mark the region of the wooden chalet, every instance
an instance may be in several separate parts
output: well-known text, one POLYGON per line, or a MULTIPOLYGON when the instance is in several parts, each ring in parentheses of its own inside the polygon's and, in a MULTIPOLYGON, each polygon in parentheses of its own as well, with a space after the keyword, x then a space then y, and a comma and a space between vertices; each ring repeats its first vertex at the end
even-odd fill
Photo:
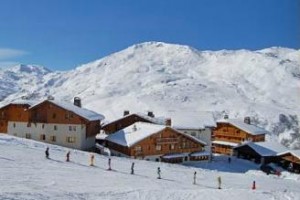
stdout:
POLYGON ((8 121, 28 122, 29 118, 29 114, 28 110, 30 106, 34 104, 33 102, 27 101, 21 101, 19 102, 13 102, 6 105, 0 108, 0 133, 8 133, 8 121))
POLYGON ((209 152, 211 152, 211 140, 212 130, 216 127, 216 123, 213 116, 211 112, 195 111, 175 111, 173 110, 168 112, 164 114, 169 117, 171 117, 166 119, 166 124, 179 131, 197 138, 206 143, 205 150, 209 152))
POLYGON ((263 164, 267 164, 272 162, 277 163, 279 159, 278 158, 277 154, 280 153, 284 152, 288 149, 277 142, 273 142, 269 141, 267 142, 247 142, 240 145, 236 147, 234 147, 234 153, 237 157, 254 161, 256 163, 263 164))
POLYGON ((165 124, 165 120, 163 119, 156 118, 153 113, 154 112, 149 111, 146 116, 146 114, 138 113, 134 113, 130 114, 130 112, 126 110, 127 111, 124 111, 123 117, 111 122, 104 124, 101 129, 107 134, 109 134, 114 133, 131 125, 135 123, 136 122, 144 122, 158 124, 164 125, 165 124))
POLYGON ((32 106, 28 109, 28 119, 24 121, 14 121, 13 119, 9 119, 8 126, 8 133, 17 136, 59 145, 84 150, 89 149, 95 146, 95 136, 100 130, 100 121, 104 119, 103 115, 94 112, 80 107, 81 103, 80 99, 76 98, 74 100, 74 104, 67 102, 58 101, 53 99, 49 99, 32 106))
POLYGON ((291 150, 287 151, 280 153, 277 155, 279 159, 280 164, 283 168, 287 169, 292 172, 299 173, 300 173, 300 150, 291 150))
POLYGON ((232 149, 242 143, 248 141, 256 142, 265 141, 265 136, 268 132, 264 129, 256 126, 256 125, 251 124, 249 116, 243 120, 233 119, 226 119, 217 121, 217 126, 214 130, 212 136, 212 149, 213 153, 216 153, 228 155, 232 155, 233 152, 232 149))
MULTIPOLYGON (((175 163, 179 162, 188 161, 190 153, 199 152, 204 152, 205 142, 193 137, 178 131, 170 127, 162 125, 158 125, 149 123, 141 122, 137 122, 124 129, 120 130, 115 133, 111 134, 106 137, 106 142, 105 146, 110 149, 113 155, 119 156, 123 156, 141 159, 160 161, 175 163)), ((195 155, 194 158, 195 160, 208 159, 207 154, 199 156, 195 155)))

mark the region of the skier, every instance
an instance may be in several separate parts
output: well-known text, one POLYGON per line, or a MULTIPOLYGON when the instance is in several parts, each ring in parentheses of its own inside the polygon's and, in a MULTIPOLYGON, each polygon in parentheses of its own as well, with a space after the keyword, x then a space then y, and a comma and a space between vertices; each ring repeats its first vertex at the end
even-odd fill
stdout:
POLYGON ((94 166, 94 154, 90 154, 90 166, 94 166))
POLYGON ((228 163, 231 163, 231 157, 228 157, 228 163))
POLYGON ((111 158, 109 158, 108 161, 108 166, 109 166, 108 170, 111 170, 111 158))
POLYGON ((68 151, 66 155, 66 162, 69 162, 70 160, 70 151, 68 151))
POLYGON ((221 177, 219 175, 217 179, 218 181, 218 189, 221 189, 221 177))
POLYGON ((193 180, 193 184, 196 184, 196 176, 197 172, 195 170, 193 180))
POLYGON ((131 166, 131 174, 134 174, 134 163, 135 165, 134 161, 131 166))
POLYGON ((47 147, 45 153, 46 158, 49 159, 49 147, 47 147))
POLYGON ((159 166, 157 169, 158 177, 158 179, 161 179, 161 171, 159 166))

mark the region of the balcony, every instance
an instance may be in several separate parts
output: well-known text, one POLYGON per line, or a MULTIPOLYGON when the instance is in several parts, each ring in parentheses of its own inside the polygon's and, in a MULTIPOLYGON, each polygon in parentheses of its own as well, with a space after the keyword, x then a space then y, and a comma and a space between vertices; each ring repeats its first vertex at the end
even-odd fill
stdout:
POLYGON ((156 140, 156 144, 160 145, 163 144, 173 144, 178 143, 178 139, 176 138, 157 138, 156 140))

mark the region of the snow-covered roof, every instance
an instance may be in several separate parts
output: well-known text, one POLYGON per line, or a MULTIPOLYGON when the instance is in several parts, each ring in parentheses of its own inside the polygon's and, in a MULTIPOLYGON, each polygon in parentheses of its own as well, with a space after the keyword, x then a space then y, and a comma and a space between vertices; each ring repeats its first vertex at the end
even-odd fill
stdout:
MULTIPOLYGON (((130 147, 148 137, 159 132, 160 131, 166 128, 167 128, 167 126, 143 122, 137 122, 125 128, 114 133, 109 135, 105 140, 110 141, 120 145, 130 147)), ((177 131, 173 129, 175 131, 195 141, 204 145, 206 145, 207 144, 203 141, 187 134, 177 131)))
POLYGON ((165 159, 179 158, 183 158, 189 155, 189 153, 173 153, 171 154, 166 154, 161 157, 165 159))
POLYGON ((168 111, 165 115, 171 118, 171 123, 173 128, 178 129, 203 129, 206 127, 216 127, 216 123, 213 116, 211 112, 190 111, 189 111, 168 111))
POLYGON ((268 134, 268 131, 262 128, 252 124, 248 124, 243 121, 245 120, 235 119, 221 119, 223 120, 218 120, 217 123, 228 123, 248 133, 252 135, 255 135, 268 134))
POLYGON ((107 138, 105 137, 108 137, 108 135, 104 133, 101 133, 97 134, 95 138, 99 140, 103 140, 107 138))
POLYGON ((291 154, 296 157, 300 159, 300 150, 287 150, 283 152, 277 154, 278 156, 290 153, 291 154))
POLYGON ((216 140, 211 143, 216 144, 224 145, 229 146, 230 146, 234 147, 238 145, 238 143, 229 142, 225 141, 220 141, 216 140))
POLYGON ((137 122, 133 124, 108 136, 105 140, 110 141, 120 145, 130 147, 142 140, 164 129, 165 127, 166 126, 154 124, 141 122, 137 122))
POLYGON ((15 100, 17 101, 13 101, 9 103, 8 103, 2 107, 1 108, 5 107, 9 105, 27 105, 31 106, 37 103, 36 101, 26 100, 15 100))
POLYGON ((203 151, 199 152, 194 152, 189 155, 191 156, 209 156, 212 154, 210 152, 206 151, 203 151))
POLYGON ((159 117, 151 117, 146 114, 142 113, 133 113, 123 116, 122 117, 115 120, 106 122, 103 126, 107 126, 105 125, 113 123, 115 122, 126 118, 130 116, 135 115, 139 116, 139 117, 144 119, 155 124, 164 125, 165 125, 165 118, 159 117))
POLYGON ((248 146, 258 153, 259 155, 264 156, 274 156, 278 154, 279 153, 287 151, 287 148, 277 142, 271 141, 267 141, 263 142, 250 142, 242 144, 234 148, 236 148, 244 146, 248 146))
POLYGON ((30 109, 31 109, 47 101, 52 103, 64 109, 72 112, 90 121, 99 120, 103 120, 104 118, 104 116, 93 111, 83 108, 76 106, 72 103, 60 101, 54 100, 47 100, 40 102, 30 107, 30 109))

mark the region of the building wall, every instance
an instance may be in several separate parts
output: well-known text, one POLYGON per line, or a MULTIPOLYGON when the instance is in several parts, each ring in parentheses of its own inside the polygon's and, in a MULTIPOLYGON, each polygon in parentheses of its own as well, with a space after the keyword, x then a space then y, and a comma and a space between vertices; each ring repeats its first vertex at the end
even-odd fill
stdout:
POLYGON ((29 112, 26 110, 30 107, 29 106, 28 104, 10 104, 1 108, 0 109, 0 133, 7 133, 8 123, 9 120, 24 122, 28 121, 29 117, 29 112))
POLYGON ((151 123, 151 122, 135 114, 131 114, 129 115, 124 117, 120 119, 103 126, 102 129, 103 130, 104 130, 106 134, 109 134, 114 133, 131 125, 135 123, 136 122, 146 122, 151 123))
POLYGON ((30 110, 30 121, 34 123, 38 123, 67 124, 74 124, 72 125, 84 124, 86 127, 86 138, 90 137, 95 136, 100 132, 100 120, 90 121, 89 121, 82 117, 70 111, 64 109, 50 102, 47 101, 35 107, 30 110))
POLYGON ((204 151, 204 145, 197 142, 169 128, 165 129, 141 141, 129 148, 128 147, 124 147, 108 141, 106 146, 111 149, 127 155, 131 157, 144 159, 157 158, 162 155, 166 154, 175 153, 187 153, 199 151, 204 151))
POLYGON ((209 152, 211 152, 211 141, 212 129, 210 128, 206 128, 204 129, 193 129, 195 130, 189 129, 178 129, 178 130, 187 134, 195 137, 207 143, 206 147, 205 145, 205 150, 209 152))
POLYGON ((87 123, 87 120, 74 113, 64 109, 50 102, 47 101, 31 109, 30 110, 30 121, 35 122, 46 123, 67 124, 83 124, 87 123))
POLYGON ((71 124, 36 123, 20 122, 8 121, 8 134, 24 138, 32 139, 38 141, 54 144, 71 148, 80 149, 85 150, 94 147, 95 143, 95 137, 90 137, 86 138, 86 126, 82 124, 77 125, 71 124), (56 141, 51 141, 51 137, 56 136, 56 141), (45 135, 45 139, 46 140, 42 139, 42 135, 45 135), (69 141, 67 140, 69 136, 69 141), (30 138, 27 137, 30 135, 30 138))
MULTIPOLYGON (((217 123, 217 126, 214 130, 212 136, 212 141, 222 141, 235 143, 239 144, 245 141, 252 141, 254 142, 265 141, 265 136, 264 134, 260 135, 252 135, 228 123, 217 123)), ((218 153, 230 155, 232 154, 232 147, 230 146, 223 145, 213 144, 212 150, 214 153, 218 153)))

